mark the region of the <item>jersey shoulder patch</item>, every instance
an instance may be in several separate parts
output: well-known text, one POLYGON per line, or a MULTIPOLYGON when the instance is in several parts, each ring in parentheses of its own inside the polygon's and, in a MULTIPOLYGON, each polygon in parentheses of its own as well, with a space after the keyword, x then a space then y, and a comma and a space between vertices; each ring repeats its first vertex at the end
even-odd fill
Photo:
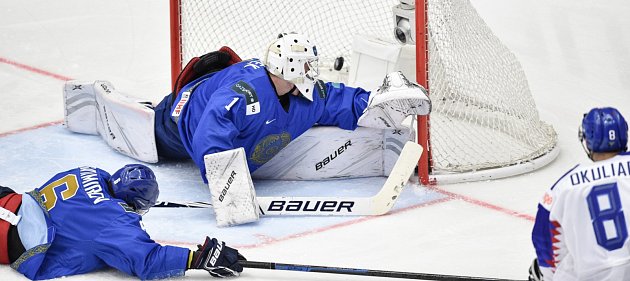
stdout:
POLYGON ((315 84, 315 88, 317 88, 317 90, 321 99, 325 99, 326 98, 327 90, 326 85, 323 81, 319 80, 317 80, 315 84))
POLYGON ((246 115, 258 114, 260 111, 260 104, 259 99, 254 89, 251 85, 244 81, 240 80, 231 87, 233 91, 245 97, 246 105, 246 115))

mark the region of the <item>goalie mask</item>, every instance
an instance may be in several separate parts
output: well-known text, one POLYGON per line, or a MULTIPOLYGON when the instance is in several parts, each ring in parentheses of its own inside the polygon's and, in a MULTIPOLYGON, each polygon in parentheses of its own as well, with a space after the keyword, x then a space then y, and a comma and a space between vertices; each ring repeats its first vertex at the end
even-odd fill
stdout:
POLYGON ((623 116, 615 108, 608 107, 604 108, 594 108, 584 115, 579 131, 579 138, 585 150, 591 159, 592 153, 626 151, 628 138, 628 126, 623 116))
POLYGON ((305 35, 294 33, 283 33, 268 46, 264 60, 264 64, 271 73, 293 83, 305 98, 312 101, 313 97, 314 85, 319 74, 318 65, 318 56, 316 47, 305 35))
POLYGON ((110 185, 113 196, 124 201, 135 210, 138 214, 143 215, 156 203, 159 193, 158 185, 153 171, 149 168, 140 164, 129 164, 115 172, 110 179, 110 185))

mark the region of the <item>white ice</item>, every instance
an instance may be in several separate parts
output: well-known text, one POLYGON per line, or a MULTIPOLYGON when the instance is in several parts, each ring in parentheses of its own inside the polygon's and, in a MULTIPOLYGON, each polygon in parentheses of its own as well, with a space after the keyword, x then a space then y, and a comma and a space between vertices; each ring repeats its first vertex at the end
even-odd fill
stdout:
MULTIPOLYGON (((522 63, 542 119, 553 125, 559 134, 560 156, 548 166, 532 173, 501 180, 440 186, 430 189, 414 186, 406 190, 392 213, 381 217, 339 218, 264 218, 259 224, 227 229, 216 229, 210 209, 154 209, 144 218, 149 232, 157 241, 190 247, 201 241, 205 235, 216 236, 237 247, 250 260, 515 279, 526 279, 528 267, 534 257, 530 236, 537 203, 545 190, 573 164, 588 161, 577 139, 577 128, 583 113, 596 106, 614 106, 630 118, 630 17, 630 5, 627 1, 559 0, 553 1, 531 0, 472 0, 475 6, 500 39, 515 53, 522 63)), ((90 165, 112 170, 131 160, 110 150, 96 137, 72 135, 59 126, 62 119, 61 86, 66 79, 109 80, 120 90, 158 102, 170 88, 169 58, 168 3, 164 1, 55 0, 0 1, 0 183, 24 192, 37 187, 56 172, 82 165, 90 165)), ((163 196, 172 201, 207 201, 209 194, 191 163, 165 163, 153 166, 163 179, 163 196)), ((246 269, 239 280, 384 280, 376 278, 246 269)), ((295 192, 369 196, 376 190, 361 188, 366 182, 356 181, 341 189, 312 185, 285 192, 295 192)), ((68 280, 86 280, 135 279, 113 270, 106 270, 86 275, 67 277, 68 280)), ((0 280, 26 280, 23 276, 6 266, 0 266, 0 280)), ((293 187, 265 185, 260 191, 273 194, 293 187)), ((202 272, 189 272, 185 279, 204 280, 210 277, 202 272)))

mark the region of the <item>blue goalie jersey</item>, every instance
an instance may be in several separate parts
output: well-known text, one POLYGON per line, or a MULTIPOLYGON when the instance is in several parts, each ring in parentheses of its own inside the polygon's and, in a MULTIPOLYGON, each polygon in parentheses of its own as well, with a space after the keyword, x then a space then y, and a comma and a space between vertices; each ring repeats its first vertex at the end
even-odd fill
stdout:
POLYGON ((289 108, 288 113, 283 107, 264 65, 257 58, 235 64, 221 71, 204 76, 187 84, 180 92, 171 109, 171 115, 177 124, 182 143, 188 153, 198 166, 205 181, 204 155, 243 147, 246 153, 249 170, 253 172, 268 161, 290 142, 315 125, 337 126, 343 129, 354 130, 357 126, 357 120, 367 105, 370 93, 360 88, 353 88, 337 83, 324 83, 320 81, 316 83, 312 102, 301 96, 289 95, 289 108))
POLYGON ((37 245, 25 244, 26 252, 16 261, 11 266, 32 280, 48 279, 90 272, 101 268, 112 267, 143 279, 165 278, 184 274, 189 253, 189 249, 170 246, 162 246, 152 240, 141 226, 141 217, 137 214, 123 201, 111 196, 107 188, 110 175, 106 172, 96 168, 83 167, 57 174, 41 187, 28 193, 22 204, 24 222, 17 225, 22 241, 38 241, 33 236, 44 236, 37 245), (44 234, 36 224, 29 224, 29 218, 38 217, 38 212, 45 220, 44 234), (30 201, 34 202, 35 208, 29 208, 30 201))

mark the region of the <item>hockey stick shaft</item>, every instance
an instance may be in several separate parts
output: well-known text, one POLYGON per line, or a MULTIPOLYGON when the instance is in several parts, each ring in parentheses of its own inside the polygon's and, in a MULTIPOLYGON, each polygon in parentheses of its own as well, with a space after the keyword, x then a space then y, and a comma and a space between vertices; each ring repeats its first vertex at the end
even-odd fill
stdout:
MULTIPOLYGON (((264 213, 261 215, 272 216, 293 216, 306 215, 329 216, 348 216, 371 215, 379 215, 379 213, 375 213, 371 210, 374 200, 369 197, 342 198, 328 197, 258 197, 257 199, 260 206, 264 213)), ((211 208, 213 203, 200 201, 190 202, 181 202, 159 201, 152 207, 167 208, 211 208)))
MULTIPOLYGON (((378 215, 371 211, 373 201, 370 197, 362 198, 345 198, 323 197, 257 197, 261 210, 264 210, 262 215, 269 216, 298 216, 302 215, 333 216, 348 216, 371 215, 378 215)), ((152 207, 167 208, 211 208, 213 203, 200 201, 190 202, 181 202, 159 201, 152 207)))
POLYGON ((275 270, 298 271, 337 274, 383 277, 407 279, 426 280, 457 281, 526 281, 524 280, 518 280, 478 277, 467 276, 449 275, 435 274, 408 272, 375 270, 354 268, 331 267, 325 266, 290 264, 268 262, 248 261, 240 261, 239 264, 246 268, 251 268, 275 270))
POLYGON ((305 215, 328 216, 348 216, 381 215, 386 213, 391 209, 398 198, 402 190, 413 173, 423 150, 421 146, 412 142, 407 142, 403 148, 391 172, 386 181, 378 193, 371 197, 353 197, 343 198, 321 197, 258 197, 258 204, 263 215, 305 215))
POLYGON ((159 201, 154 205, 151 207, 158 207, 179 208, 208 208, 212 207, 212 204, 208 202, 203 202, 199 201, 195 202, 177 202, 163 201, 159 201))

